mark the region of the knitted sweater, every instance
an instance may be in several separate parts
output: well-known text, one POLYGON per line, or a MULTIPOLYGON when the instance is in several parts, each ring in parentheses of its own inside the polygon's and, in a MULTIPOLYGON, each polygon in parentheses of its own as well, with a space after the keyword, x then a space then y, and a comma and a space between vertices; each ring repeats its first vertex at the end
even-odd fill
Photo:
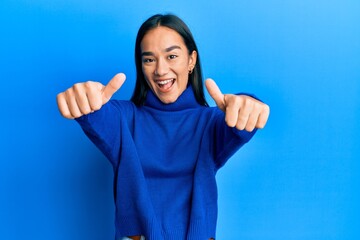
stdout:
POLYGON ((144 235, 147 240, 204 240, 215 237, 217 216, 217 190, 215 174, 240 147, 251 139, 255 132, 240 131, 235 128, 228 127, 225 122, 224 113, 216 107, 207 107, 199 105, 196 100, 192 88, 188 87, 174 103, 164 104, 149 90, 144 106, 138 107, 129 101, 111 100, 98 111, 77 119, 86 134, 95 145, 101 150, 110 161, 114 170, 114 192, 116 209, 115 224, 117 239, 124 236, 144 235))

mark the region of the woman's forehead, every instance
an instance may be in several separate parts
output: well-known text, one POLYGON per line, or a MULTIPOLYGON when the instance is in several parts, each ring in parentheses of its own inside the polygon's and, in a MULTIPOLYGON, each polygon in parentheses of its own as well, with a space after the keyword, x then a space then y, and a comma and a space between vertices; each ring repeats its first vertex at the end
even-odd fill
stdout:
POLYGON ((162 26, 160 26, 153 29, 152 29, 145 34, 141 42, 141 47, 142 51, 147 51, 152 49, 157 50, 162 50, 164 51, 170 47, 175 46, 181 47, 179 48, 181 49, 186 48, 184 41, 180 34, 178 33, 174 30, 170 28, 162 26))

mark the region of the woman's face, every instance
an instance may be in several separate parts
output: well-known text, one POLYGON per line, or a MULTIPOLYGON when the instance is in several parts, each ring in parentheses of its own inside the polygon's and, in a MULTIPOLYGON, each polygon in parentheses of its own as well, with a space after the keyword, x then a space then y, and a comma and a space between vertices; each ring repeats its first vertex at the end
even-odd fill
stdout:
POLYGON ((197 55, 196 51, 194 51, 189 55, 188 50, 181 36, 175 31, 166 27, 160 26, 146 33, 141 42, 142 68, 145 78, 149 86, 157 97, 164 103, 166 104, 175 102, 187 87, 188 81, 189 71, 192 71, 196 63, 197 55))

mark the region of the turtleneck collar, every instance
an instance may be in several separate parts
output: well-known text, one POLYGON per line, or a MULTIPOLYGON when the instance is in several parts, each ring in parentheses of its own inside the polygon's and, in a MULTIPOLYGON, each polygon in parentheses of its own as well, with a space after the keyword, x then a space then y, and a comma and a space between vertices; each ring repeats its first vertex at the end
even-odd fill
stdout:
POLYGON ((164 111, 179 111, 191 108, 195 108, 201 106, 196 100, 193 90, 191 85, 190 84, 178 98, 176 101, 172 103, 166 104, 160 101, 158 97, 150 90, 147 93, 147 94, 144 106, 150 107, 153 108, 164 111))

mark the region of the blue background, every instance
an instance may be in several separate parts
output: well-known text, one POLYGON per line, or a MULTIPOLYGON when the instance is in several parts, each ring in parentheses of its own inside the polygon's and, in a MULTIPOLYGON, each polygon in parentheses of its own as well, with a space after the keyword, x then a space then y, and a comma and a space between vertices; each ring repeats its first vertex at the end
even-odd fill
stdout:
POLYGON ((271 106, 271 116, 266 129, 260 131, 250 143, 235 155, 218 174, 219 198, 218 239, 266 240, 291 239, 343 240, 360 239, 359 117, 360 113, 360 0, 287 0, 193 1, 37 0, 2 0, 0 6, 0 56, 1 102, 0 201, 0 239, 113 239, 114 208, 112 194, 112 170, 110 164, 85 136, 74 121, 63 119, 57 111, 56 94, 77 82, 91 80, 106 82, 118 72, 126 72, 128 80, 114 97, 120 99, 129 99, 135 82, 135 72, 133 52, 136 33, 141 23, 152 14, 172 12, 183 18, 190 27, 198 44, 205 77, 213 77, 224 93, 246 92, 254 93, 271 106))

